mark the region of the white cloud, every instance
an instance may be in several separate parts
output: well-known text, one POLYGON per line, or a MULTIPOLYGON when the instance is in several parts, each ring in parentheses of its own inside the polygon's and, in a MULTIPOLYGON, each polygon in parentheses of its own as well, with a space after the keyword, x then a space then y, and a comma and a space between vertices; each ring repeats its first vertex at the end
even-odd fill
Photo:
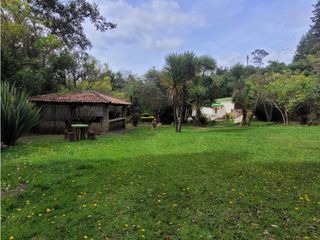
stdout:
POLYGON ((101 61, 109 63, 113 70, 126 69, 141 74, 151 66, 155 66, 159 69, 163 67, 165 56, 171 52, 193 51, 198 54, 208 54, 216 58, 220 66, 231 66, 238 62, 245 64, 246 60, 246 55, 251 53, 254 49, 261 48, 267 50, 270 54, 265 61, 277 59, 281 61, 290 62, 294 53, 297 44, 310 23, 313 0, 287 0, 266 2, 243 0, 203 0, 199 1, 189 0, 92 0, 97 1, 101 13, 110 21, 118 24, 118 28, 101 33, 87 23, 85 30, 87 35, 92 42, 93 46, 91 53, 101 61))
POLYGON ((86 29, 89 33, 89 37, 93 42, 99 46, 105 45, 126 44, 133 44, 136 46, 141 46, 146 48, 163 49, 169 49, 181 47, 184 42, 185 29, 189 27, 196 27, 201 25, 202 23, 201 17, 196 16, 183 11, 177 2, 169 0, 153 0, 147 3, 141 3, 135 6, 121 0, 116 1, 104 1, 99 4, 100 11, 103 15, 108 17, 108 19, 118 25, 116 29, 102 33, 97 33, 94 29, 87 27, 86 29))

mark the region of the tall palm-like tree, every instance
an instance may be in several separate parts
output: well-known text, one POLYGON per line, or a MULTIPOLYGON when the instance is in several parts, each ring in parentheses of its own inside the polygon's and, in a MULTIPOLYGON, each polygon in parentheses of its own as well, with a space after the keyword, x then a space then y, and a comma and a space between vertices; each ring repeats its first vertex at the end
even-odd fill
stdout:
POLYGON ((242 117, 241 126, 246 125, 247 125, 248 102, 248 91, 245 78, 246 78, 246 68, 239 64, 237 64, 231 68, 231 73, 232 75, 235 79, 235 85, 233 94, 232 98, 233 102, 241 107, 242 115, 242 117))
POLYGON ((181 98, 183 86, 183 74, 186 70, 186 66, 183 60, 182 61, 182 56, 175 53, 171 54, 166 57, 166 65, 164 69, 164 76, 162 80, 163 85, 168 89, 169 95, 169 101, 173 107, 174 122, 175 122, 176 131, 178 131, 178 118, 177 114, 179 109, 179 107, 181 104, 181 98))
POLYGON ((191 52, 187 52, 182 54, 178 54, 174 53, 167 56, 166 59, 166 65, 164 69, 164 77, 162 81, 163 85, 168 89, 169 93, 169 100, 173 107, 175 124, 177 132, 181 132, 181 128, 183 119, 183 114, 185 105, 187 89, 186 84, 193 79, 196 73, 196 67, 197 67, 195 54, 191 52))
POLYGON ((206 76, 210 76, 214 75, 215 72, 217 68, 217 64, 216 60, 212 57, 207 55, 203 55, 198 57, 198 75, 203 77, 206 76))
POLYGON ((189 100, 194 110, 195 108, 196 114, 194 124, 196 126, 200 126, 200 122, 201 110, 200 112, 201 107, 205 105, 208 101, 208 90, 199 79, 195 79, 192 83, 189 89, 189 100))

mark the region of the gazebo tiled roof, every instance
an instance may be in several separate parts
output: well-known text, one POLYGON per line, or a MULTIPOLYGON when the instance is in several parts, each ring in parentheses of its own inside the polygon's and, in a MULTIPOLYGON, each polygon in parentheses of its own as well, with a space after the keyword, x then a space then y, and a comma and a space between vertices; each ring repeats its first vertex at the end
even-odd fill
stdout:
POLYGON ((29 100, 33 102, 37 102, 58 103, 89 103, 93 104, 98 103, 102 103, 118 105, 131 105, 129 102, 116 98, 94 91, 83 91, 81 92, 59 93, 54 93, 50 94, 40 95, 29 97, 29 100))

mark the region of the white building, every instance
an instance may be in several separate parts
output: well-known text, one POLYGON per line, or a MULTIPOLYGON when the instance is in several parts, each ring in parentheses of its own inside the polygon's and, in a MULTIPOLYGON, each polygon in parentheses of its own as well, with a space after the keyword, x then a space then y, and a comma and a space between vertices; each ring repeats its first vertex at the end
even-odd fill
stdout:
MULTIPOLYGON (((216 102, 211 104, 211 106, 209 107, 201 107, 200 112, 201 110, 201 114, 211 121, 213 120, 220 119, 224 118, 227 113, 231 113, 234 109, 234 104, 231 97, 227 98, 224 98, 216 99, 216 102)), ((196 112, 193 108, 192 115, 194 118, 196 114, 196 112)))

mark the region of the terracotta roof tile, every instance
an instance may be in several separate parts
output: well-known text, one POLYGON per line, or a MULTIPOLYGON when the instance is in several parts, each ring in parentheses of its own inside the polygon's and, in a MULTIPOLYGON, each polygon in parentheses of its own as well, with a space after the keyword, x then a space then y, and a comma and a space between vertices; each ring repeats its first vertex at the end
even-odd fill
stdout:
POLYGON ((117 105, 131 105, 129 102, 109 96, 95 91, 82 91, 84 92, 64 93, 55 93, 43 95, 40 95, 29 97, 29 100, 35 102, 42 102, 63 103, 109 103, 117 105))

